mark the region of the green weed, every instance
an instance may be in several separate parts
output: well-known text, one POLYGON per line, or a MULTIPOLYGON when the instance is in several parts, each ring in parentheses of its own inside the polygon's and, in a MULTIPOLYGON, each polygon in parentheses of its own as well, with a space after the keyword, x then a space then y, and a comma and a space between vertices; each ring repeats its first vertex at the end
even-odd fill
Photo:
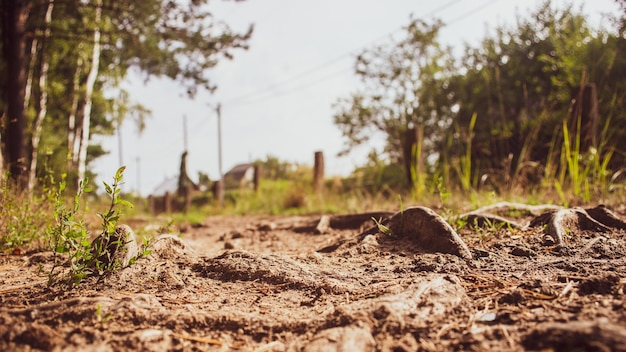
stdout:
POLYGON ((48 285, 52 285, 58 283, 62 283, 66 285, 72 285, 77 284, 88 275, 91 271, 86 264, 91 257, 90 245, 87 228, 83 221, 79 220, 77 216, 80 208, 80 201, 81 197, 85 191, 89 191, 86 187, 87 183, 86 179, 80 182, 71 207, 66 206, 64 195, 67 186, 65 174, 59 185, 54 197, 55 207, 54 214, 56 222, 49 230, 51 241, 51 245, 53 252, 53 265, 48 274, 48 285), (66 255, 69 266, 69 270, 64 278, 61 275, 58 271, 62 266, 61 255, 66 255))
POLYGON ((472 187, 472 144, 474 129, 476 122, 478 114, 474 113, 471 118, 468 128, 468 133, 465 148, 465 155, 461 157, 460 163, 461 179, 461 185, 464 191, 469 192, 472 187))
POLYGON ((382 219, 377 219, 373 217, 370 219, 372 219, 375 225, 381 233, 382 233, 389 236, 394 236, 394 234, 392 230, 387 226, 382 223, 382 219))
POLYGON ((411 178, 411 183, 413 186, 413 197, 417 199, 421 198, 426 188, 426 179, 427 175, 422 169, 424 164, 423 155, 423 128, 421 125, 418 129, 417 143, 412 147, 411 153, 412 159, 410 172, 411 178))
MULTIPOLYGON (((54 285, 58 284, 67 287, 72 287, 79 284, 82 280, 91 275, 104 276, 122 268, 119 260, 111 260, 110 255, 111 246, 118 248, 124 248, 124 237, 115 235, 120 216, 119 207, 130 207, 132 204, 120 198, 121 187, 125 167, 120 167, 114 177, 114 182, 110 185, 104 182, 104 186, 107 194, 110 198, 109 208, 107 212, 98 214, 102 221, 102 233, 92 244, 89 239, 89 233, 86 225, 79 215, 81 197, 90 191, 87 179, 80 182, 71 206, 66 206, 64 195, 67 185, 64 178, 60 183, 54 198, 55 208, 54 213, 56 222, 49 230, 54 258, 52 267, 48 274, 48 285, 54 285), (60 270, 64 263, 70 267, 64 273, 60 270)), ((139 257, 149 253, 145 246, 149 240, 145 240, 143 249, 136 258, 131 259, 131 264, 139 257)))
POLYGON ((50 189, 45 189, 39 194, 31 194, 17 190, 13 186, 8 176, 5 176, 0 182, 0 228, 3 230, 0 233, 0 251, 7 251, 17 250, 27 246, 39 249, 45 248, 48 243, 47 239, 41 235, 43 229, 49 225, 50 220, 49 216, 51 209, 48 199, 50 189))

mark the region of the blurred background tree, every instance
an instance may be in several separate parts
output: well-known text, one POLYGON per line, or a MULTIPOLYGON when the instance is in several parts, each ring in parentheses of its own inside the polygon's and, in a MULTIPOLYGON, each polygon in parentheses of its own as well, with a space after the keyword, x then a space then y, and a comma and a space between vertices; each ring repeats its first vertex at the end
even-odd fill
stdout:
POLYGON ((171 1, 155 0, 137 1, 123 0, 73 0, 60 2, 52 0, 1 1, 0 10, 3 55, 0 64, 1 91, 0 108, 3 112, 2 136, 4 163, 12 179, 23 188, 34 186, 27 179, 31 173, 29 168, 38 168, 42 163, 31 162, 37 158, 56 173, 74 174, 79 180, 85 177, 88 162, 103 152, 102 148, 89 145, 91 134, 111 134, 126 117, 134 117, 141 128, 149 111, 132 101, 120 86, 131 68, 137 69, 147 80, 152 77, 166 77, 178 81, 189 95, 193 97, 200 88, 211 91, 216 87, 209 81, 207 70, 215 66, 220 59, 233 57, 233 49, 245 49, 252 32, 252 25, 246 33, 235 33, 225 24, 214 19, 208 9, 208 0, 171 1))
MULTIPOLYGON (((375 168, 381 169, 381 160, 390 165, 409 165, 413 172, 406 172, 406 187, 414 186, 416 173, 424 173, 428 184, 434 188, 442 177, 451 186, 460 186, 466 178, 474 189, 488 182, 497 190, 515 185, 531 186, 547 175, 545 165, 555 158, 558 163, 564 136, 562 129, 564 120, 572 119, 572 99, 581 86, 591 83, 597 86, 598 106, 598 140, 591 152, 604 156, 613 169, 622 167, 626 157, 623 141, 626 136, 624 69, 626 63, 623 13, 613 19, 612 28, 591 28, 583 13, 569 5, 558 9, 548 0, 511 26, 497 28, 494 35, 486 36, 478 48, 466 47, 463 56, 456 58, 438 43, 438 32, 445 24, 436 21, 431 24, 412 19, 403 37, 389 44, 369 49, 356 57, 355 72, 362 81, 361 88, 349 97, 338 99, 334 121, 346 139, 346 151, 365 143, 377 134, 385 138, 385 148, 378 151, 375 168), (415 146, 410 154, 404 146, 406 130, 422 127, 422 140, 417 144, 423 155, 415 160, 415 146)), ((394 179, 390 178, 385 181, 405 189, 394 179)))

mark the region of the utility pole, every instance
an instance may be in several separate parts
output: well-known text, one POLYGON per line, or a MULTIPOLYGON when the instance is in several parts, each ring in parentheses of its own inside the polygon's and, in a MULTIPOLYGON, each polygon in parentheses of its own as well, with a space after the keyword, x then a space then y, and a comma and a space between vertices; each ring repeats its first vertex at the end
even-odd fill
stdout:
POLYGON ((137 181, 137 193, 140 197, 141 192, 140 181, 141 181, 140 164, 140 157, 138 156, 136 157, 137 181))
POLYGON ((121 122, 120 122, 117 127, 118 147, 119 151, 118 152, 118 159, 119 163, 118 167, 124 166, 123 165, 123 148, 122 135, 122 131, 121 133, 122 126, 121 122))
POLYGON ((188 145, 187 122, 187 118, 185 114, 183 116, 183 133, 184 147, 184 151, 188 151, 188 145))
POLYGON ((221 103, 218 103, 216 109, 218 124, 218 169, 220 180, 218 184, 219 189, 217 193, 219 195, 218 199, 221 207, 225 206, 224 205, 224 178, 222 166, 222 150, 221 117, 221 103))

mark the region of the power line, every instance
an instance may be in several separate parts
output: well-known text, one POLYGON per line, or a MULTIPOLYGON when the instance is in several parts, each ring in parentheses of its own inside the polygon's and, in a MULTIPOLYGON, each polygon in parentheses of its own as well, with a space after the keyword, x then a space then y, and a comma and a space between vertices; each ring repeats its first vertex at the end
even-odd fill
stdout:
MULTIPOLYGON (((290 83, 301 79, 326 68, 348 57, 358 50, 371 45, 383 39, 387 38, 395 33, 404 29, 404 26, 393 31, 370 42, 369 44, 350 51, 297 74, 279 82, 271 84, 261 89, 233 98, 225 100, 227 104, 238 103, 238 105, 244 105, 257 103, 293 93, 336 77, 341 74, 349 71, 351 67, 336 70, 313 81, 300 84, 290 89, 284 87, 290 83), (272 91, 270 96, 266 96, 268 91, 272 91), (275 92, 279 89, 283 89, 283 92, 275 92)), ((446 23, 444 26, 449 26, 475 14, 501 0, 489 0, 446 23)), ((435 9, 422 17, 431 16, 461 1, 462 0, 452 0, 435 9)), ((147 158, 152 159, 152 155, 160 155, 163 150, 170 149, 172 145, 181 142, 173 139, 168 145, 161 148, 161 152, 153 153, 147 158)), ((206 120, 199 122, 198 127, 205 124, 206 120)))
MULTIPOLYGON (((403 26, 395 30, 380 37, 372 41, 366 45, 362 45, 355 49, 351 50, 336 57, 297 74, 277 83, 273 83, 255 91, 232 98, 226 99, 225 104, 230 103, 239 102, 259 94, 265 93, 269 90, 273 90, 281 86, 309 75, 325 68, 353 55, 354 53, 379 41, 387 38, 397 32, 403 30, 403 26)), ((421 17, 429 17, 461 1, 462 0, 452 0, 424 15, 421 17)))
MULTIPOLYGON (((256 91, 226 100, 227 103, 237 103, 241 105, 259 102, 264 99, 255 96, 266 94, 272 90, 276 90, 287 84, 332 65, 341 60, 349 56, 357 50, 363 49, 363 45, 358 48, 360 49, 356 49, 302 72, 280 82, 274 83, 256 91)), ((449 26, 475 14, 501 0, 489 0, 448 22, 443 26, 449 26)), ((322 82, 346 71, 350 69, 343 69, 331 75, 326 76, 311 83, 298 86, 288 93, 294 93, 294 90, 307 88, 312 85, 322 82)), ((434 14, 460 1, 461 0, 453 0, 436 9, 424 17, 434 14)), ((403 29, 402 27, 369 43, 370 46, 384 38, 386 38, 403 29)), ((287 94, 287 93, 272 94, 268 99, 287 94)))
POLYGON ((448 26, 464 19, 480 11, 489 6, 490 6, 496 2, 501 1, 499 0, 489 0, 479 6, 460 16, 456 18, 455 18, 447 23, 446 26, 448 26))
MULTIPOLYGON (((277 83, 271 84, 265 87, 252 92, 231 99, 227 99, 227 103, 238 102, 249 98, 260 93, 264 93, 268 90, 272 90, 280 86, 309 75, 334 64, 352 55, 357 51, 362 49, 390 36, 404 28, 401 27, 374 40, 367 45, 362 45, 357 48, 311 68, 277 83)), ((424 17, 429 17, 447 8, 456 3, 460 2, 462 0, 452 0, 445 4, 424 15, 424 17)))
MULTIPOLYGON (((306 88, 313 86, 331 79, 339 77, 342 74, 346 73, 350 71, 351 67, 346 68, 342 67, 338 70, 332 71, 332 72, 324 76, 318 78, 312 81, 306 82, 291 88, 285 88, 280 91, 270 92, 266 92, 271 95, 265 97, 262 95, 256 97, 252 97, 247 100, 239 101, 236 106, 240 106, 247 105, 262 102, 271 99, 295 93, 306 88)), ((278 90, 280 87, 277 87, 278 90)))

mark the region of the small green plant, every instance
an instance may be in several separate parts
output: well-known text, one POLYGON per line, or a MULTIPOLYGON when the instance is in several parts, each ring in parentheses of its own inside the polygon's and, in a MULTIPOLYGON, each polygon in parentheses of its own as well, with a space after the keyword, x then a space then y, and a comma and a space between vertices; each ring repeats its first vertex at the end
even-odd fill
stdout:
POLYGON ((437 178, 436 189, 437 187, 437 193, 442 207, 444 207, 448 205, 451 194, 450 192, 446 190, 446 185, 445 187, 443 176, 442 178, 441 176, 437 178))
POLYGON ((96 273, 101 276, 114 272, 122 268, 124 264, 120 258, 112 258, 111 256, 118 250, 126 250, 126 235, 117 232, 120 214, 119 207, 132 207, 133 205, 129 202, 120 198, 121 189, 120 187, 123 183, 123 173, 126 167, 121 167, 117 171, 114 177, 114 181, 110 186, 107 182, 103 182, 106 192, 110 199, 109 208, 106 213, 97 213, 102 221, 102 234, 91 244, 92 257, 90 262, 91 266, 95 267, 96 273))
MULTIPOLYGON (((120 198, 121 187, 125 167, 120 167, 114 177, 114 182, 110 185, 104 182, 104 186, 107 194, 111 199, 110 205, 107 212, 98 214, 102 221, 102 233, 92 244, 89 240, 88 228, 83 221, 79 219, 80 200, 84 193, 89 192, 86 179, 80 182, 71 207, 65 205, 63 194, 66 189, 65 179, 62 180, 54 198, 56 223, 51 227, 50 232, 54 257, 53 265, 48 275, 48 285, 60 284, 68 287, 72 287, 78 284, 87 276, 94 275, 102 276, 123 268, 119 259, 111 259, 112 249, 125 248, 125 237, 116 232, 120 216, 119 207, 130 207, 132 204, 120 198), (59 271, 62 264, 60 255, 67 255, 69 268, 64 276, 59 271)), ((138 257, 149 254, 149 250, 145 249, 128 264, 135 262, 138 257)))
POLYGON ((100 324, 102 328, 106 325, 106 324, 113 316, 111 313, 103 314, 102 310, 102 306, 99 302, 96 306, 96 310, 95 314, 96 322, 100 324))
POLYGON ((468 132, 465 149, 465 155, 461 157, 460 165, 461 177, 461 185, 464 191, 469 192, 472 187, 472 143, 474 131, 475 126, 477 118, 477 114, 475 112, 471 117, 470 122, 468 128, 468 132))
POLYGON ((413 187, 412 191, 414 198, 419 199, 423 194, 425 190, 426 177, 427 177, 426 173, 422 169, 424 164, 423 155, 423 127, 418 127, 418 135, 416 143, 412 148, 411 151, 412 160, 410 168, 411 183, 413 187))
POLYGON ((389 236, 393 236, 394 235, 392 230, 387 226, 383 224, 382 219, 377 219, 373 217, 371 218, 380 232, 384 234, 389 236))
POLYGON ((493 221, 490 219, 486 218, 481 226, 478 219, 474 219, 474 221, 471 226, 478 236, 480 243, 484 242, 493 237, 506 226, 509 231, 513 230, 512 229, 509 223, 493 221))
POLYGON ((85 191, 89 191, 86 187, 87 183, 87 179, 80 182, 71 207, 67 207, 64 200, 64 195, 67 185, 64 175, 53 198, 55 206, 54 214, 56 222, 49 230, 51 241, 51 245, 53 252, 53 264, 48 274, 48 286, 59 283, 70 286, 77 284, 91 272, 86 264, 91 258, 90 244, 87 229, 84 223, 76 218, 80 208, 80 199, 85 191), (69 268, 65 278, 62 278, 58 270, 62 266, 61 255, 67 255, 67 264, 69 264, 69 268))

